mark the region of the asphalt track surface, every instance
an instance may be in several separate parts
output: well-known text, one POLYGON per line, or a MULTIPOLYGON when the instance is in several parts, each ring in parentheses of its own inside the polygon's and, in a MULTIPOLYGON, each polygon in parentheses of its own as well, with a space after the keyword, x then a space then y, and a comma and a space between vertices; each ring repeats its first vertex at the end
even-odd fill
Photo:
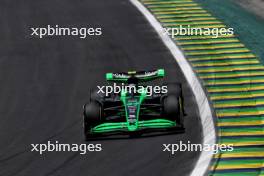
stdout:
POLYGON ((20 1, 11 1, 5 0, 0 2, 0 112, 0 176, 70 176, 75 175, 82 176, 110 176, 129 175, 138 176, 149 175, 153 176, 188 175, 191 171, 199 156, 199 152, 178 152, 174 155, 162 151, 162 144, 185 142, 202 143, 202 132, 194 97, 190 91, 176 62, 160 40, 155 32, 138 11, 127 0, 91 0, 87 1, 81 0, 72 1, 68 0, 62 1, 54 0, 38 1, 34 0, 20 1), (90 142, 95 144, 101 143, 103 148, 102 152, 90 152, 82 156, 77 152, 51 152, 40 155, 36 152, 31 152, 31 144, 53 142, 58 141, 62 143, 84 143, 82 132, 82 105, 87 101, 90 88, 104 83, 104 76, 105 72, 117 71, 155 69, 164 67, 167 73, 166 81, 179 81, 183 83, 186 108, 188 115, 185 121, 186 133, 180 134, 152 136, 130 139, 124 136, 111 139, 104 139, 90 142), (53 37, 42 39, 30 37, 30 27, 39 27, 49 25, 47 24, 74 27, 90 26, 95 27, 102 27, 103 36, 92 36, 85 39, 79 39, 75 37, 53 37))

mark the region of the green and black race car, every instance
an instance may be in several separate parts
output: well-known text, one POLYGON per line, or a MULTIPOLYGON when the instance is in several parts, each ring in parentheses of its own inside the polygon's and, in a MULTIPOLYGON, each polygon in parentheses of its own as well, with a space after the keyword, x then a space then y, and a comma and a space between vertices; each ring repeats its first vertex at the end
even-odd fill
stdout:
POLYGON ((185 116, 182 92, 182 87, 180 83, 173 83, 163 84, 163 91, 153 93, 150 95, 148 91, 149 86, 143 84, 156 79, 163 78, 165 74, 164 68, 152 71, 142 71, 138 72, 134 71, 125 73, 106 73, 106 79, 108 82, 121 83, 126 86, 134 89, 133 91, 122 88, 119 93, 113 93, 106 95, 98 91, 91 91, 90 102, 83 106, 83 122, 85 139, 87 140, 95 137, 113 134, 127 133, 131 136, 136 136, 140 135, 144 132, 161 131, 172 131, 184 132, 184 121, 183 117, 185 116))

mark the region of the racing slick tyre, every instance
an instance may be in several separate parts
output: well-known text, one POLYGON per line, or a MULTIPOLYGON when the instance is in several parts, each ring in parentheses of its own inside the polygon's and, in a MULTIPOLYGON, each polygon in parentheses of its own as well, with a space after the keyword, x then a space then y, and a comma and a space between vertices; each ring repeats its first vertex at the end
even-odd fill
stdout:
POLYGON ((90 100, 92 101, 96 101, 100 103, 102 103, 102 102, 104 98, 104 94, 93 89, 91 89, 90 92, 90 100))
POLYGON ((101 112, 102 108, 100 104, 99 103, 95 101, 91 101, 90 103, 84 105, 83 123, 84 134, 85 138, 86 141, 93 137, 94 137, 94 135, 90 133, 91 128, 98 124, 101 120, 101 112))
POLYGON ((167 92, 168 90, 167 95, 173 95, 177 97, 181 96, 181 90, 182 92, 181 87, 182 86, 178 83, 168 83, 167 86, 167 92))
POLYGON ((170 95, 166 97, 163 102, 163 110, 164 116, 165 116, 169 119, 175 121, 176 121, 177 125, 181 125, 179 126, 183 127, 183 122, 182 117, 180 111, 180 107, 178 97, 177 97, 173 95, 170 95))

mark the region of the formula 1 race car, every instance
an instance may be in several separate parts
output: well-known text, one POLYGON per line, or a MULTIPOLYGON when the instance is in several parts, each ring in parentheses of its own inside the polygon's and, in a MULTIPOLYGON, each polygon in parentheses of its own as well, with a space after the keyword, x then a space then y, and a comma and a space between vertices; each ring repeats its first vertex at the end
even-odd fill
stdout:
MULTIPOLYGON (((182 87, 180 83, 175 83, 161 84, 163 85, 160 92, 154 90, 155 93, 149 94, 149 86, 142 85, 143 84, 165 76, 164 68, 152 71, 142 71, 138 72, 134 71, 125 73, 106 73, 106 80, 115 84, 122 83, 122 87, 118 93, 116 92, 108 93, 101 91, 91 91, 90 98, 90 102, 83 106, 83 122, 85 139, 88 140, 95 137, 113 134, 127 133, 131 136, 140 136, 143 132, 160 131, 184 131, 184 121, 183 117, 185 116, 182 91, 182 87), (130 87, 130 91, 126 89, 130 87)), ((157 90, 159 88, 153 88, 157 90)))

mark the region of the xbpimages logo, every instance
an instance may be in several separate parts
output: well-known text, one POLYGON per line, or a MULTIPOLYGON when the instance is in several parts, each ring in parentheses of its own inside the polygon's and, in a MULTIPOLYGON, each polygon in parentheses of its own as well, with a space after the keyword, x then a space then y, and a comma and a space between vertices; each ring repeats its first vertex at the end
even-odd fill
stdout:
POLYGON ((178 151, 182 152, 189 151, 187 152, 198 151, 211 151, 215 154, 219 153, 217 152, 233 151, 233 144, 227 144, 229 145, 223 144, 212 144, 214 145, 208 144, 193 144, 189 141, 186 143, 182 143, 184 142, 180 141, 179 144, 163 144, 163 150, 164 152, 168 152, 172 154, 174 154, 178 151))
POLYGON ((55 141, 55 143, 50 142, 52 141, 47 141, 47 143, 37 144, 31 144, 31 152, 37 152, 41 155, 45 152, 78 152, 81 154, 85 154, 88 152, 97 152, 102 151, 102 147, 101 144, 64 144, 60 143, 57 141, 55 141))
POLYGON ((31 36, 34 36, 40 38, 40 39, 45 37, 54 36, 76 36, 82 39, 84 39, 88 36, 98 36, 102 35, 102 28, 98 27, 94 28, 95 27, 80 27, 82 28, 74 27, 60 27, 57 25, 53 26, 49 25, 46 26, 48 27, 31 27, 31 36))
POLYGON ((122 91, 124 91, 128 93, 139 93, 139 94, 145 91, 147 96, 151 96, 154 94, 160 94, 160 93, 164 94, 168 92, 167 87, 166 85, 162 86, 153 86, 131 85, 127 85, 123 83, 122 82, 121 86, 114 83, 112 87, 112 85, 106 86, 97 86, 98 91, 96 92, 99 94, 103 94, 107 96, 108 96, 113 93, 115 94, 119 94, 122 91))
POLYGON ((220 36, 224 36, 233 35, 234 33, 234 29, 232 28, 192 28, 189 24, 187 27, 180 25, 179 27, 175 28, 163 28, 165 36, 166 35, 168 35, 172 37, 173 38, 176 36, 182 36, 186 35, 191 36, 195 35, 196 37, 197 35, 204 36, 212 36, 212 38, 217 38, 220 36))

